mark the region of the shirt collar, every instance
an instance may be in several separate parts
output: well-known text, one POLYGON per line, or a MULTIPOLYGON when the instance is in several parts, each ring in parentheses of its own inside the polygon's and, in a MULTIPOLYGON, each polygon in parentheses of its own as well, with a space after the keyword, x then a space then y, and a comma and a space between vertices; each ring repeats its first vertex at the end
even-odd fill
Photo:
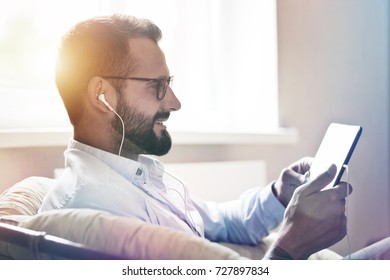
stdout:
POLYGON ((138 157, 138 161, 133 160, 111 153, 107 152, 71 139, 68 145, 68 150, 77 149, 75 150, 80 150, 93 156, 97 158, 103 162, 128 180, 134 183, 146 183, 148 177, 151 176, 158 177, 162 177, 164 172, 164 168, 160 161, 151 157, 147 155, 141 155, 138 157))

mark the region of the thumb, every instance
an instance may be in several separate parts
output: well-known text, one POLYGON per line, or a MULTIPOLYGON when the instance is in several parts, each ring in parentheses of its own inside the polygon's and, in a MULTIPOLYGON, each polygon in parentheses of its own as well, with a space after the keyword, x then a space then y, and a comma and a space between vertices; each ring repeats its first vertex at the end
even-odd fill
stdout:
POLYGON ((312 194, 320 191, 330 183, 331 183, 336 174, 337 168, 335 164, 331 164, 328 170, 322 173, 308 182, 308 183, 302 186, 302 192, 306 195, 310 195, 312 194))

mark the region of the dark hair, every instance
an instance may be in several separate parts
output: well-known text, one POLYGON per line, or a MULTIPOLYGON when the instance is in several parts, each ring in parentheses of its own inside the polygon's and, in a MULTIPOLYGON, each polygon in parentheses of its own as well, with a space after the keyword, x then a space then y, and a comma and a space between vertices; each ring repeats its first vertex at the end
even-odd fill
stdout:
MULTIPOLYGON (((82 117, 83 107, 81 95, 85 93, 89 82, 92 77, 108 75, 113 76, 124 76, 129 75, 136 65, 130 56, 129 38, 143 37, 148 38, 157 43, 162 37, 161 30, 149 20, 123 15, 112 15, 114 16, 98 17, 92 18, 79 23, 69 30, 63 37, 59 50, 56 71, 56 83, 57 87, 68 113, 70 120, 73 125, 82 117)), ((118 92, 122 87, 124 82, 120 80, 111 82, 118 92)))

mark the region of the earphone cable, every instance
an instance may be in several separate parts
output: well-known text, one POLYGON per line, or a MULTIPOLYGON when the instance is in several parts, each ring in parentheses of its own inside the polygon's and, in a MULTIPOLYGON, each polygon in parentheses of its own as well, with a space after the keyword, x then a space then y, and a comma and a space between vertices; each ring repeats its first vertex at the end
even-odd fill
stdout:
POLYGON ((118 155, 121 156, 121 154, 123 146, 125 134, 125 127, 123 119, 122 119, 118 113, 114 110, 111 111, 116 114, 116 116, 120 119, 122 127, 122 134, 121 143, 119 148, 118 155))
POLYGON ((347 218, 346 232, 346 236, 348 249, 348 259, 351 259, 351 249, 350 238, 348 228, 349 209, 349 205, 348 200, 349 200, 348 196, 350 195, 349 183, 350 177, 348 165, 343 165, 344 169, 345 168, 347 180, 347 190, 346 203, 345 208, 346 206, 345 214, 347 218))

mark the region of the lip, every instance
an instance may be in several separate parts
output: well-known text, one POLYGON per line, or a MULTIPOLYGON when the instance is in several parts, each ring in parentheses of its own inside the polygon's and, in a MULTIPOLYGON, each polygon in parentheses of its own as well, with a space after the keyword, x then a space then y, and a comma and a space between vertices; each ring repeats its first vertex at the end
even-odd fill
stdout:
POLYGON ((169 112, 161 112, 157 114, 156 115, 154 120, 154 124, 158 127, 162 127, 160 128, 166 129, 166 127, 165 122, 168 121, 170 114, 169 112))
POLYGON ((166 128, 166 125, 163 123, 165 122, 169 119, 165 118, 163 119, 158 119, 153 123, 156 125, 161 126, 165 128, 166 128))

